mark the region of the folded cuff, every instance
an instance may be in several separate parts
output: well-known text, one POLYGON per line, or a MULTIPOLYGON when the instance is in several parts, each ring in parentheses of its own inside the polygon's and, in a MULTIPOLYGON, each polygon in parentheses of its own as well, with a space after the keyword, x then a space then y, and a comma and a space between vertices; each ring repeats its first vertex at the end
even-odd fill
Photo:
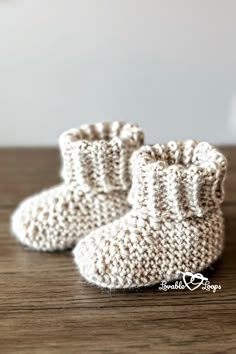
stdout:
POLYGON ((123 122, 103 122, 89 125, 84 125, 79 129, 72 129, 62 134, 59 140, 63 161, 62 176, 66 182, 85 191, 92 190, 103 192, 108 192, 114 190, 127 190, 130 186, 131 182, 130 171, 130 158, 134 151, 142 145, 143 141, 143 131, 136 125, 123 122))
POLYGON ((207 143, 194 141, 178 142, 171 141, 167 144, 142 147, 139 151, 135 152, 132 161, 132 167, 133 181, 131 190, 129 196, 129 201, 133 206, 133 210, 146 212, 154 217, 163 216, 171 217, 179 219, 194 216, 202 216, 212 209, 220 206, 224 198, 224 182, 226 174, 227 164, 226 158, 214 147, 207 143))

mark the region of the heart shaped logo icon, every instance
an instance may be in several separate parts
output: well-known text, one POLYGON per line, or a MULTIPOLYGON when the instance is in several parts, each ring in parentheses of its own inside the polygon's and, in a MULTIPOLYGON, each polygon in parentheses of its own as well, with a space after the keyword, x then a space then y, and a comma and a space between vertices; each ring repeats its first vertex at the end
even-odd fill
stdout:
POLYGON ((190 272, 187 272, 183 273, 183 281, 185 285, 190 291, 194 291, 195 290, 203 284, 203 282, 208 280, 209 279, 205 277, 200 273, 196 273, 194 274, 190 272))

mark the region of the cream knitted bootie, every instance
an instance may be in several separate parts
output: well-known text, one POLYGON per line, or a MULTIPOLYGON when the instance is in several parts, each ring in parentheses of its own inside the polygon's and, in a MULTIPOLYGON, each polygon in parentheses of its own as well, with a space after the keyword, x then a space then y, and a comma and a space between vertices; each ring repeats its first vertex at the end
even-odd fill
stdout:
POLYGON ((207 143, 199 143, 192 141, 184 142, 170 142, 165 145, 145 146, 135 153, 132 160, 133 172, 133 183, 130 194, 133 207, 124 217, 94 231, 79 241, 73 253, 79 269, 83 277, 88 281, 102 287, 113 288, 128 288, 146 286, 161 282, 174 280, 181 277, 181 272, 197 272, 202 271, 218 259, 223 249, 224 235, 223 218, 220 206, 223 200, 224 192, 224 182, 227 163, 225 157, 213 147, 207 143))
POLYGON ((31 248, 46 251, 63 250, 72 248, 81 235, 85 235, 95 229, 110 222, 126 213, 129 209, 127 197, 131 182, 130 173, 130 158, 132 154, 143 142, 143 133, 138 126, 121 122, 106 122, 82 126, 79 130, 73 129, 62 134, 59 141, 63 160, 62 176, 64 180, 63 184, 42 192, 23 201, 15 212, 12 218, 12 231, 20 241, 31 248))

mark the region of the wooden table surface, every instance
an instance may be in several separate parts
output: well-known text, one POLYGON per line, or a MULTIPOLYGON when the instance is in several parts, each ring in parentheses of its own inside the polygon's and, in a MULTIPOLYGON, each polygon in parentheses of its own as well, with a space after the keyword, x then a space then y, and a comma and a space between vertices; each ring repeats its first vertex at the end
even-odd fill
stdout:
POLYGON ((18 202, 29 195, 54 184, 59 181, 59 156, 56 149, 0 149, 0 354, 16 353, 29 354, 61 353, 65 354, 84 353, 236 353, 236 299, 235 295, 236 283, 236 147, 221 148, 229 159, 229 171, 226 186, 226 200, 223 207, 226 221, 226 245, 223 257, 208 274, 211 284, 220 284, 222 288, 214 293, 198 289, 192 292, 188 290, 173 290, 165 292, 158 290, 158 286, 130 291, 109 291, 86 284, 79 276, 70 253, 40 253, 28 250, 16 242, 9 232, 9 218, 18 202))

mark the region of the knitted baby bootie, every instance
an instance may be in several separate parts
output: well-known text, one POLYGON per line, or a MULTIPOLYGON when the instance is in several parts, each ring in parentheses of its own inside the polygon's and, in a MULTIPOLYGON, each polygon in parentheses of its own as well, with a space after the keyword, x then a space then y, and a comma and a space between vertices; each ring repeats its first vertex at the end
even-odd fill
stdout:
POLYGON ((127 197, 131 182, 130 173, 130 158, 132 154, 143 142, 143 133, 138 126, 122 122, 105 122, 83 126, 79 129, 73 129, 63 133, 59 140, 63 161, 62 176, 64 183, 29 198, 22 202, 12 217, 12 229, 17 238, 24 244, 34 249, 46 251, 64 250, 72 248, 80 236, 84 235, 97 228, 110 222, 126 213, 129 209, 127 197))
POLYGON ((132 161, 133 171, 133 182, 130 194, 133 207, 124 217, 94 231, 79 241, 73 253, 80 272, 86 280, 99 286, 110 288, 128 288, 146 286, 165 281, 175 280, 181 277, 182 272, 200 272, 216 261, 221 254, 223 247, 224 237, 223 216, 220 208, 224 195, 224 184, 227 162, 224 156, 208 143, 199 143, 192 141, 185 142, 170 142, 166 145, 144 146, 134 153, 132 161))

